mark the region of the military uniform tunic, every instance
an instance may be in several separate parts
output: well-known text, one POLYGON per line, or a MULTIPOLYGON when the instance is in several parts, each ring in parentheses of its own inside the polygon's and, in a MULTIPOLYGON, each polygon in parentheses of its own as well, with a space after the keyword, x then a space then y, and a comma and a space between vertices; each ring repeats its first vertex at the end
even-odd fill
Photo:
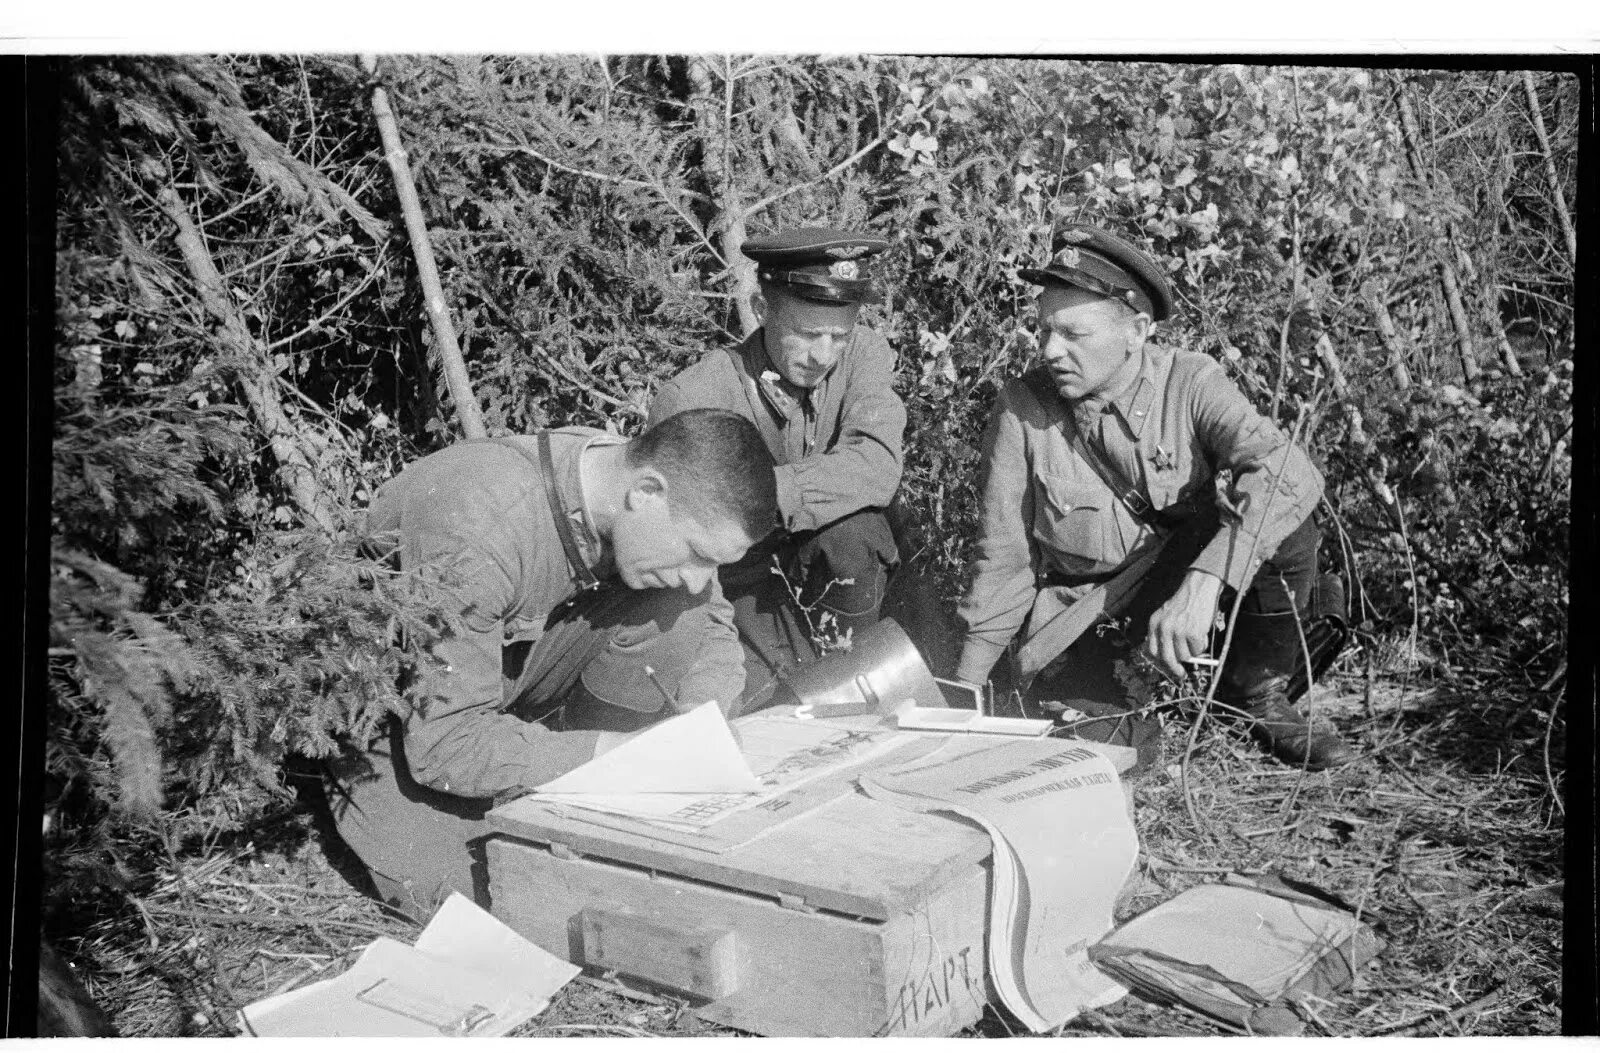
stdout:
POLYGON ((764 344, 765 330, 757 330, 736 349, 714 351, 664 385, 650 406, 651 425, 685 409, 714 408, 736 412, 754 423, 774 457, 782 529, 755 545, 739 563, 718 570, 746 650, 746 709, 766 704, 779 673, 814 656, 813 628, 803 623, 782 580, 771 572, 775 558, 805 606, 832 614, 839 630, 875 622, 890 570, 898 562, 894 538, 882 510, 892 501, 900 480, 905 409, 892 387, 894 355, 883 337, 858 325, 834 367, 810 390, 789 384, 772 368, 764 344))
POLYGON ((757 330, 734 351, 716 350, 663 385, 650 406, 650 425, 686 409, 715 408, 736 412, 755 423, 777 464, 778 500, 784 528, 793 533, 816 530, 860 510, 886 507, 898 489, 902 468, 902 438, 906 423, 905 407, 892 388, 894 356, 883 336, 858 325, 835 367, 812 389, 801 389, 783 380, 773 371, 764 346, 764 330, 757 330))
MULTIPOLYGON (((488 831, 483 817, 495 794, 544 782, 592 758, 601 730, 628 731, 670 715, 660 691, 642 673, 647 662, 686 705, 711 700, 731 706, 744 685, 743 656, 732 622, 732 608, 715 583, 698 597, 679 589, 630 590, 617 578, 582 593, 564 553, 540 466, 523 454, 537 451, 535 438, 517 437, 514 449, 497 441, 457 444, 417 461, 379 490, 369 514, 368 531, 380 549, 394 552, 402 572, 418 574, 460 624, 432 647, 433 658, 412 689, 413 708, 366 755, 335 766, 333 812, 341 834, 368 866, 385 897, 423 908, 449 888, 482 896, 482 873, 470 873, 469 846, 488 831), (565 702, 553 716, 539 712, 565 702)), ((560 428, 551 434, 557 496, 585 564, 604 578, 606 557, 582 498, 579 463, 583 449, 623 441, 591 428, 560 428)))
POLYGON ((1313 511, 1322 494, 1322 477, 1303 451, 1251 405, 1215 360, 1198 353, 1167 350, 1146 342, 1137 376, 1112 400, 1069 403, 1057 395, 1049 372, 1040 368, 1003 386, 983 443, 980 472, 982 512, 975 577, 958 611, 967 633, 956 677, 980 683, 1023 625, 1044 576, 1065 584, 1068 597, 1074 599, 1162 543, 1159 533, 1137 519, 1077 451, 1064 428, 1071 427, 1102 452, 1104 461, 1156 509, 1182 519, 1215 503, 1222 526, 1191 563, 1237 590, 1249 585, 1258 568, 1313 511))

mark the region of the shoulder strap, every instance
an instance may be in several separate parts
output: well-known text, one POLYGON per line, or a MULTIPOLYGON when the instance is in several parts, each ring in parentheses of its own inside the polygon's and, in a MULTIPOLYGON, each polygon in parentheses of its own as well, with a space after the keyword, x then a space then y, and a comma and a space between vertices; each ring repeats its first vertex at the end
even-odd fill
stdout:
POLYGON ((535 467, 542 479, 547 500, 567 562, 577 585, 585 591, 601 584, 581 557, 571 526, 556 489, 554 462, 549 430, 541 430, 536 435, 539 454, 537 461, 521 443, 507 437, 493 438, 487 440, 515 450, 535 467))
POLYGON ((1093 442, 1080 432, 1071 407, 1066 407, 1063 429, 1070 444, 1113 493, 1135 519, 1153 529, 1172 530, 1179 521, 1154 507, 1136 486, 1124 482, 1112 467, 1106 463, 1093 442))
POLYGON ((737 379, 751 411, 751 419, 775 459, 781 464, 785 451, 785 445, 782 433, 772 418, 772 411, 761 397, 758 380, 750 373, 744 355, 745 341, 734 347, 724 348, 729 357, 737 379))

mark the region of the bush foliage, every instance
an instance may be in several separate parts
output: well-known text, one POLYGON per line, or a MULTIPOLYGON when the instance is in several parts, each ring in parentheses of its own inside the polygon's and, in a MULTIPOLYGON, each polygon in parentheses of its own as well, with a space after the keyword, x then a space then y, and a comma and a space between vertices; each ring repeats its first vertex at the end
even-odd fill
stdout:
MULTIPOLYGON (((1480 650, 1540 681, 1564 660, 1574 263, 1562 220, 1576 193, 1577 82, 1562 74, 998 59, 555 56, 384 59, 378 70, 398 113, 467 366, 491 435, 575 422, 632 432, 664 378, 750 329, 748 235, 815 221, 869 227, 893 239, 882 269, 887 301, 867 314, 899 351, 897 384, 911 411, 903 495, 921 522, 919 559, 956 595, 973 538, 976 446, 996 384, 1023 364, 1033 346, 1029 294, 1014 272, 1046 252, 1054 226, 1078 218, 1116 225, 1166 261, 1180 308, 1160 339, 1217 356, 1265 410, 1300 433, 1327 470, 1329 533, 1357 570, 1372 638, 1404 641, 1412 658, 1480 650)), ((353 552, 360 508, 400 465, 458 435, 370 106, 370 82, 351 58, 110 58, 74 60, 62 75, 50 773, 82 791, 76 832, 106 848, 105 829, 155 824, 180 837, 246 821, 282 791, 278 764, 287 754, 328 755, 404 704, 394 684, 410 659, 397 641, 430 631, 397 583, 377 579, 353 552)))

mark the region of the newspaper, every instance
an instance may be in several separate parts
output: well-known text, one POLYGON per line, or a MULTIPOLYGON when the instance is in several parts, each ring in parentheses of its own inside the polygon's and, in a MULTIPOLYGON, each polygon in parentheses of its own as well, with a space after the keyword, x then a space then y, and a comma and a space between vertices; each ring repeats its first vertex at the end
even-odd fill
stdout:
POLYGON ((861 777, 860 785, 869 795, 916 811, 947 811, 981 825, 994 844, 989 947, 990 972, 1002 1001, 1030 1030, 1043 1031, 1067 1022, 1084 1009, 1106 1005, 1126 995, 1127 989, 1104 974, 1088 958, 1087 947, 1112 928, 1114 903, 1135 862, 1139 844, 1112 759, 1087 742, 1049 739, 1015 741, 954 757, 944 751, 894 771, 861 777))
MULTIPOLYGON (((550 792, 548 785, 537 790, 535 800, 640 819, 673 830, 698 832, 729 816, 763 805, 798 787, 844 769, 884 755, 920 736, 886 727, 842 728, 819 721, 798 721, 788 711, 776 710, 741 720, 738 724, 743 759, 759 788, 753 792, 684 792, 588 793, 550 792)), ((679 749, 658 752, 661 769, 682 771, 691 778, 698 762, 679 749)), ((637 736, 641 745, 648 744, 647 732, 637 736)))

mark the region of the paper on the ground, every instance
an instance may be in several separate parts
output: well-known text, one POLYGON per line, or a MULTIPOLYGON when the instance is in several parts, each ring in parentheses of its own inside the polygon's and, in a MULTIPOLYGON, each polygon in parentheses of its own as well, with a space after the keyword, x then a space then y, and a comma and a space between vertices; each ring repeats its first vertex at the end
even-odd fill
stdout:
POLYGON ((462 966, 486 972, 514 975, 518 982, 550 997, 580 971, 579 967, 549 952, 527 939, 459 893, 452 893, 415 942, 415 949, 462 966))
POLYGON ((1139 847, 1119 778, 1109 757, 1089 743, 1049 739, 1017 741, 951 758, 939 754, 897 771, 864 777, 859 782, 868 794, 918 811, 948 811, 980 824, 990 835, 994 845, 990 929, 990 970, 1001 999, 1025 1025, 1038 1032, 1068 1021, 1084 1009, 1105 1005, 1126 995, 1126 989, 1098 970, 1088 959, 1087 947, 1111 929, 1114 903, 1132 868, 1139 847))
POLYGON ((753 793, 763 788, 742 756, 718 704, 711 701, 635 733, 615 747, 579 767, 536 788, 540 794, 753 793))
POLYGON ((435 915, 414 947, 380 936, 344 974, 251 1004, 240 1011, 242 1030, 261 1037, 438 1037, 445 1035, 502 1036, 544 1009, 552 996, 580 970, 523 938, 457 893, 435 915))
MULTIPOLYGON (((547 801, 636 818, 677 830, 697 832, 732 814, 755 808, 809 782, 885 754, 915 738, 915 734, 879 727, 853 730, 815 721, 799 721, 787 712, 774 710, 739 720, 738 726, 743 748, 742 760, 757 781, 758 793, 623 793, 564 794, 547 801)), ((543 787, 535 798, 545 798, 543 787)))

